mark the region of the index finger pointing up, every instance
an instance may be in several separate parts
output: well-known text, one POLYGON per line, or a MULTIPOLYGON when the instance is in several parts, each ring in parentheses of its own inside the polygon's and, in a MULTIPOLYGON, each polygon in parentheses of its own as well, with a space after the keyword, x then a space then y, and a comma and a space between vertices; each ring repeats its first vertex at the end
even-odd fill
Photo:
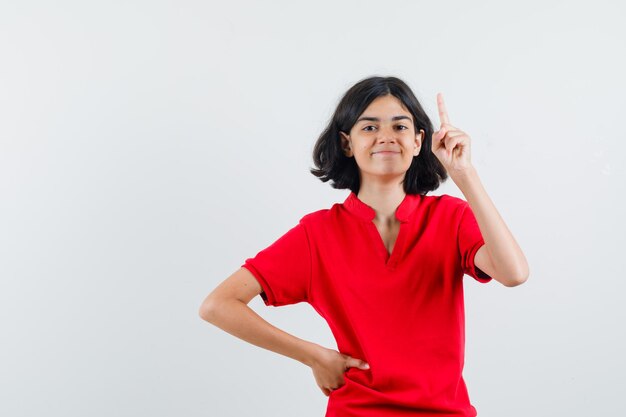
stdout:
POLYGON ((449 124, 449 120, 442 93, 438 93, 437 96, 437 101, 439 114, 440 122, 443 126, 444 122, 445 124, 449 124))

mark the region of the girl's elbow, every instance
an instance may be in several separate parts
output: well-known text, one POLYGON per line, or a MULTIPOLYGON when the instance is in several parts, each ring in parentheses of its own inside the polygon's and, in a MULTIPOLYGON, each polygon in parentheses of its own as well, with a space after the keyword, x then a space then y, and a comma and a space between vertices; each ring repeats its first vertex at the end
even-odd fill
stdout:
POLYGON ((510 287, 514 287, 522 284, 526 282, 528 279, 529 274, 527 270, 524 272, 516 274, 512 274, 513 278, 508 279, 505 284, 505 286, 510 287))

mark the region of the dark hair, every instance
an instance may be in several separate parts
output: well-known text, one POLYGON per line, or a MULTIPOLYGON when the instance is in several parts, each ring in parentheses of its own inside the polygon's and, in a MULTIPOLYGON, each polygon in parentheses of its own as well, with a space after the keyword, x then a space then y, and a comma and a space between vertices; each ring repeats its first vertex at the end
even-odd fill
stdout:
POLYGON ((374 76, 359 81, 346 92, 340 101, 329 123, 314 145, 313 156, 315 167, 309 171, 323 182, 331 181, 331 187, 338 189, 348 188, 356 194, 360 187, 359 168, 354 157, 346 157, 341 148, 340 130, 349 134, 356 121, 374 99, 385 95, 392 95, 399 99, 413 116, 415 133, 421 129, 425 132, 419 154, 414 156, 411 164, 404 177, 403 187, 406 194, 423 194, 436 189, 448 178, 445 168, 431 151, 433 128, 432 124, 416 97, 407 84, 398 78, 374 76))

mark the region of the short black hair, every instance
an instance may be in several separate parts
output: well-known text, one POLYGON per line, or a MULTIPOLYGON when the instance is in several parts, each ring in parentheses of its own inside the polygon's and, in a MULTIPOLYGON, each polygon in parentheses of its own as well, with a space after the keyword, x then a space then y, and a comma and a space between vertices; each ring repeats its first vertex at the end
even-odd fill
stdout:
POLYGON ((331 187, 338 189, 349 189, 358 195, 360 184, 359 168, 354 157, 348 157, 342 152, 340 132, 349 133, 359 117, 373 100, 381 96, 392 95, 399 99, 413 116, 415 132, 425 131, 419 155, 415 156, 403 180, 404 191, 408 194, 423 194, 436 189, 449 177, 445 168, 431 151, 433 128, 431 121, 408 85, 397 77, 372 76, 359 81, 344 94, 327 126, 315 143, 313 153, 314 168, 309 171, 323 182, 331 181, 331 187))

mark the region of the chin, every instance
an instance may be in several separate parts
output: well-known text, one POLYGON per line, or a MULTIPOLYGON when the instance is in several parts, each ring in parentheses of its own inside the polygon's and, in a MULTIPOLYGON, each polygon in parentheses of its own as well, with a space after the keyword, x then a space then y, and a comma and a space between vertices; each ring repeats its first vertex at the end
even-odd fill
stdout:
POLYGON ((386 179, 397 178, 401 179, 405 177, 406 171, 379 171, 377 172, 365 172, 365 173, 368 177, 386 179))

